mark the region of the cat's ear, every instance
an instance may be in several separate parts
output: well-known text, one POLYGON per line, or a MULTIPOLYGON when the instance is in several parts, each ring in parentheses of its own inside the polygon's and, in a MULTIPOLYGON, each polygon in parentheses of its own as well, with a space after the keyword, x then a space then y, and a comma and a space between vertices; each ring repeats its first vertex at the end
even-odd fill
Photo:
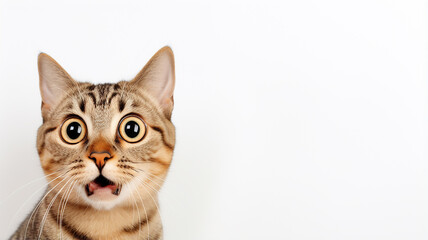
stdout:
POLYGON ((173 106, 173 96, 175 81, 175 71, 174 56, 172 51, 170 47, 166 46, 159 50, 148 62, 144 67, 131 82, 132 86, 138 87, 144 90, 153 97, 159 104, 163 112, 167 118, 171 117, 173 106))
POLYGON ((77 82, 73 80, 69 74, 51 57, 44 53, 40 53, 38 57, 38 65, 40 85, 40 89, 42 100, 42 113, 43 115, 58 103, 64 96, 68 90, 72 87, 77 85, 77 82))

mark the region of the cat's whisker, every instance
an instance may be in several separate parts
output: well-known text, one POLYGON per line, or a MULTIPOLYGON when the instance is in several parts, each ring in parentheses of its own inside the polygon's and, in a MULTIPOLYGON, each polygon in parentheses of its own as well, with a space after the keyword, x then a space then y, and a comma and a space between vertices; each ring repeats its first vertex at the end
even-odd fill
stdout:
MULTIPOLYGON (((148 187, 154 191, 158 194, 160 194, 159 190, 155 188, 149 184, 145 182, 143 182, 141 183, 148 187)), ((160 188, 161 188, 161 186, 150 178, 150 176, 144 176, 149 180, 151 180, 149 181, 155 184, 160 188)), ((169 203, 174 205, 174 203, 176 202, 172 201, 169 203)), ((141 179, 137 177, 138 180, 142 181, 141 179)), ((176 208, 176 206, 173 206, 172 209, 176 208)))
POLYGON ((5 202, 12 196, 18 192, 19 191, 35 182, 45 179, 46 179, 46 177, 59 173, 61 171, 57 171, 50 174, 46 175, 45 175, 42 177, 41 177, 34 179, 18 188, 13 191, 6 197, 1 201, 0 202, 0 206, 5 202))
MULTIPOLYGON (((52 182, 61 177, 65 175, 65 173, 58 176, 52 180, 47 183, 43 184, 43 186, 42 186, 35 191, 25 200, 14 214, 12 217, 12 220, 16 219, 17 216, 20 211, 21 213, 22 208, 39 192, 52 182)), ((9 228, 13 221, 10 221, 8 228, 9 228)), ((48 176, 50 176, 54 174, 55 173, 47 175, 48 176)), ((54 172, 57 173, 59 172, 54 172)))
MULTIPOLYGON (((162 186, 152 178, 149 176, 157 176, 155 175, 150 173, 143 170, 140 170, 146 174, 148 175, 146 176, 148 180, 149 179, 152 183, 156 184, 160 189, 162 186)), ((159 194, 159 191, 155 189, 152 189, 158 192, 159 194)), ((160 179, 161 179, 163 178, 157 177, 160 179)), ((162 181, 163 182, 165 180, 162 180, 162 181)))
POLYGON ((43 217, 42 222, 40 226, 39 235, 38 239, 40 240, 41 236, 43 232, 42 231, 47 218, 48 212, 49 214, 50 209, 58 196, 64 188, 65 187, 66 187, 69 182, 75 178, 69 178, 69 179, 64 185, 53 198, 47 208, 43 217))
POLYGON ((140 225, 141 221, 141 217, 138 205, 136 201, 136 199, 132 191, 131 194, 135 205, 137 209, 138 216, 139 220, 138 218, 139 228, 139 238, 141 235, 141 223, 140 225))
POLYGON ((133 168, 140 171, 138 172, 143 172, 148 175, 152 176, 162 181, 163 183, 165 180, 165 178, 162 178, 156 175, 142 169, 138 168, 133 168))
POLYGON ((163 182, 165 181, 165 178, 162 178, 156 175, 149 172, 143 170, 143 172, 147 174, 160 180, 163 182))
MULTIPOLYGON (((147 185, 149 187, 158 194, 160 193, 158 189, 156 189, 145 182, 141 179, 139 180, 141 180, 143 184, 147 185)), ((157 183, 152 180, 149 176, 146 176, 147 179, 151 182, 155 184, 160 188, 161 186, 157 183)))
MULTIPOLYGON (((65 197, 65 194, 63 194, 60 200, 58 207, 57 216, 60 214, 60 209, 62 204, 65 197)), ((70 186, 66 189, 65 193, 67 193, 68 189, 70 188, 70 186)), ((59 224, 59 220, 57 217, 57 224, 59 224)))
MULTIPOLYGON (((144 181, 136 176, 137 179, 140 180, 140 181, 142 184, 144 188, 143 188, 149 195, 152 199, 159 213, 159 215, 162 223, 162 218, 160 213, 160 209, 158 205, 156 200, 155 200, 150 192, 150 190, 149 192, 146 188, 146 185, 144 181)), ((157 193, 158 193, 158 191, 154 189, 157 193)), ((137 190, 138 195, 140 195, 138 191, 137 190)), ((140 198, 141 200, 141 195, 140 198)), ((143 205, 144 207, 144 202, 143 205)))
MULTIPOLYGON (((62 211, 62 209, 61 208, 64 203, 67 194, 72 185, 71 183, 67 189, 66 188, 65 194, 63 194, 60 200, 60 202, 58 206, 58 210, 57 215, 58 216, 60 216, 60 215, 62 211)), ((59 223, 60 225, 60 219, 57 217, 57 223, 60 227, 59 223)), ((74 182, 75 181, 71 182, 74 183, 74 182)))
MULTIPOLYGON (((149 181, 155 184, 160 188, 163 187, 153 179, 148 175, 149 176, 146 176, 148 180, 151 180, 149 181)), ((158 192, 160 192, 158 190, 154 189, 155 190, 158 192)))
MULTIPOLYGON (((133 209, 132 212, 133 210, 133 214, 132 219, 135 219, 135 204, 132 205, 133 209)), ((135 201, 135 200, 134 199, 134 201, 135 201)))
MULTIPOLYGON (((146 177, 153 183, 157 185, 160 189, 162 186, 151 178, 150 175, 153 176, 157 177, 163 181, 164 181, 163 179, 155 175, 143 170, 138 168, 133 168, 140 171, 137 172, 142 172, 147 175, 146 177)), ((143 180, 137 177, 139 176, 133 176, 135 177, 139 180, 141 181, 143 180)), ((159 193, 159 191, 153 188, 152 189, 159 193)))
MULTIPOLYGON (((65 178, 62 180, 49 190, 42 198, 38 203, 32 212, 28 220, 25 231, 24 238, 25 239, 26 239, 26 235, 28 230, 29 224, 31 221, 35 212, 38 211, 39 208, 41 204, 50 192, 51 192, 60 184, 64 181, 68 179, 69 178, 65 178)), ((55 180, 55 179, 51 181, 51 182, 55 180)), ((33 223, 34 225, 34 220, 33 223)), ((64 174, 65 176, 65 173, 64 174)))
POLYGON ((76 179, 72 184, 71 190, 69 192, 64 206, 62 210, 62 212, 60 216, 60 239, 62 239, 62 220, 64 216, 66 206, 68 202, 70 196, 73 190, 73 189, 78 181, 76 179))
MULTIPOLYGON (((145 205, 144 206, 144 202, 142 198, 141 197, 141 196, 138 191, 136 191, 141 201, 146 217, 146 223, 148 234, 148 238, 146 239, 150 240, 150 226, 148 217, 145 205)), ((141 221, 140 223, 140 229, 141 227, 141 221)))

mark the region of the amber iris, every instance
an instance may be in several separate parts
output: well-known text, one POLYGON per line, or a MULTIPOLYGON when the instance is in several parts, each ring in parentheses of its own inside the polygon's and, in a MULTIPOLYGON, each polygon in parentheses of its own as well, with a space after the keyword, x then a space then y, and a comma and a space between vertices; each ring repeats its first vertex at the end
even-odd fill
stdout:
POLYGON ((77 118, 69 118, 62 124, 60 134, 61 132, 61 137, 65 142, 70 144, 74 144, 78 143, 83 140, 86 135, 86 126, 84 122, 81 119, 77 118))
POLYGON ((127 116, 122 119, 119 124, 119 128, 118 130, 121 137, 121 138, 130 143, 135 143, 141 141, 145 135, 146 131, 146 126, 144 122, 140 117, 133 115, 129 116, 127 116))

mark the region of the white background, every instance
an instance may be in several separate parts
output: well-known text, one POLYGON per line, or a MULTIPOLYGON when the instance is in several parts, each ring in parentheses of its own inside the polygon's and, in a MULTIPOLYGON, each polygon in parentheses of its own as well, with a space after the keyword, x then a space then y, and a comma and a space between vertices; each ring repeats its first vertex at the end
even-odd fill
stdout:
POLYGON ((121 1, 120 6, 112 1, 45 1, 1 0, 0 5, 0 184, 0 239, 6 239, 35 204, 42 192, 31 195, 46 182, 42 178, 22 188, 25 184, 43 176, 35 147, 36 131, 41 122, 36 57, 42 51, 52 55, 75 79, 96 82, 112 82, 133 77, 159 48, 170 44, 176 55, 176 89, 173 121, 177 128, 177 144, 172 168, 161 194, 162 215, 167 240, 270 239, 389 239, 428 239, 428 123, 427 48, 428 10, 426 1, 393 0, 323 1, 171 1, 121 1))

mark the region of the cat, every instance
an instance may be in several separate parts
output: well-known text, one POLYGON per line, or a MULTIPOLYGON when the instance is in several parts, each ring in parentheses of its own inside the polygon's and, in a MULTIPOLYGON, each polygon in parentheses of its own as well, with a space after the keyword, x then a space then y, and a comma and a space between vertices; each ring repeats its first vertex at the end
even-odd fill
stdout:
POLYGON ((170 47, 164 47, 155 54, 133 80, 115 83, 95 84, 75 81, 55 60, 45 53, 41 53, 38 58, 38 65, 42 103, 41 111, 43 122, 37 133, 37 148, 42 168, 49 183, 46 192, 34 209, 22 223, 10 239, 77 239, 81 240, 96 239, 145 239, 156 240, 163 239, 163 229, 158 206, 158 192, 164 181, 171 163, 175 142, 175 127, 170 120, 174 104, 173 95, 175 80, 174 56, 170 47))

